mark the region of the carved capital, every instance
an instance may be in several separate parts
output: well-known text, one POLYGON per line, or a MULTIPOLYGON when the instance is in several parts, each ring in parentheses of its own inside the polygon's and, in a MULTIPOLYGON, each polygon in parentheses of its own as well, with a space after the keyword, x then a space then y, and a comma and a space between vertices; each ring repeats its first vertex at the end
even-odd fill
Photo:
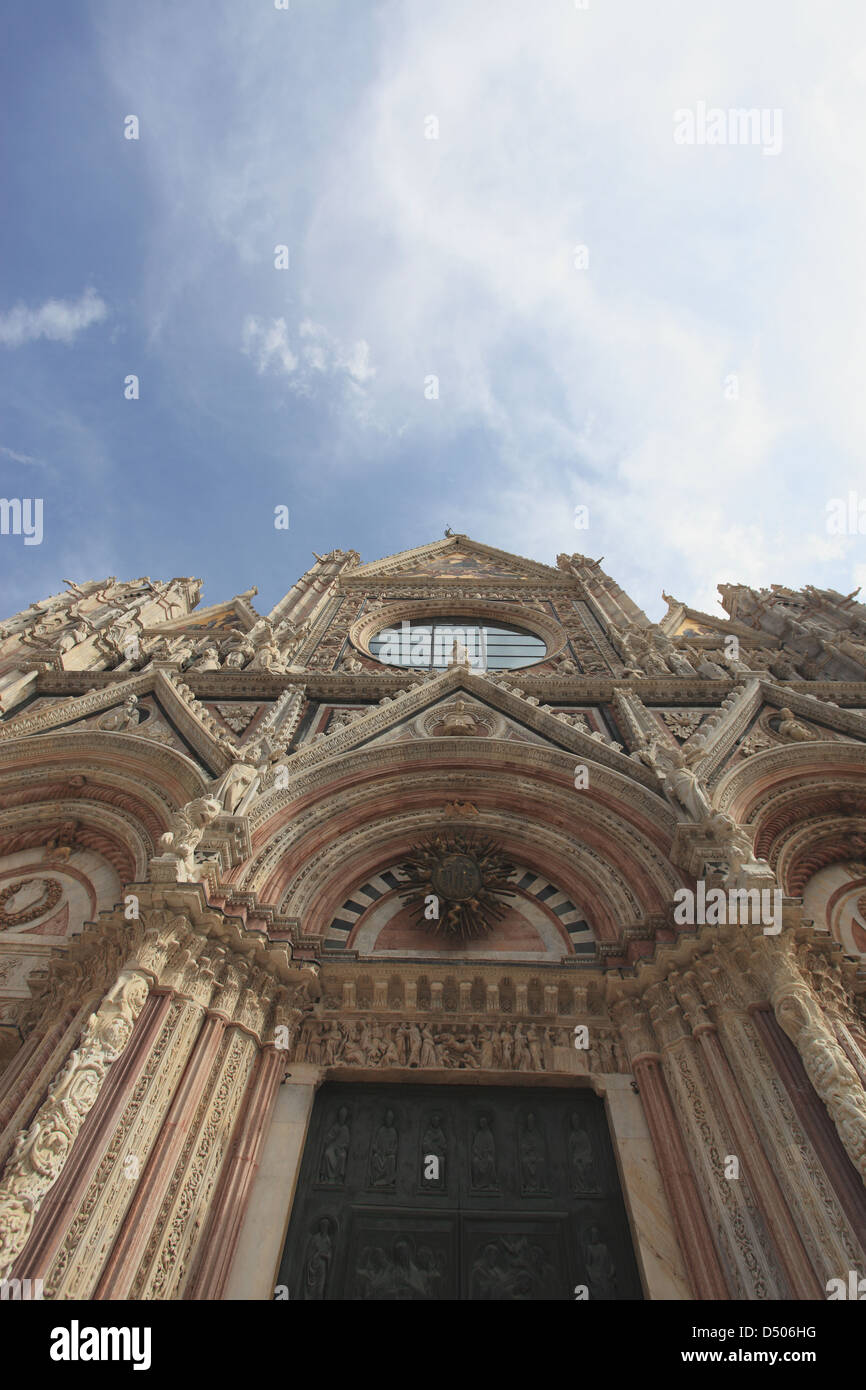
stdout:
POLYGON ((685 1038, 691 1038, 691 1033, 681 1008, 670 985, 663 981, 650 987, 645 994, 655 1032, 662 1046, 672 1046, 685 1038))
POLYGON ((669 982, 693 1032, 702 1028, 715 1027, 704 1005, 700 981, 694 970, 689 970, 680 975, 673 971, 669 978, 669 982))
POLYGON ((611 1011, 633 1068, 636 1059, 644 1055, 654 1055, 658 1053, 659 1046, 654 1033, 648 1010, 642 1001, 632 998, 626 998, 613 1005, 611 1011))

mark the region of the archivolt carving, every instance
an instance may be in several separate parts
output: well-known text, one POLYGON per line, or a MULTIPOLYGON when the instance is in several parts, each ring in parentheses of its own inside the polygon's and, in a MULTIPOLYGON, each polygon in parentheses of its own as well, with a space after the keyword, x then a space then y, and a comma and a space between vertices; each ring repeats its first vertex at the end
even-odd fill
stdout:
POLYGON ((866 773, 866 744, 839 740, 788 744, 758 754, 728 771, 715 789, 713 800, 717 808, 727 810, 741 821, 752 821, 756 818, 757 804, 755 793, 764 793, 771 782, 778 787, 787 774, 796 775, 799 784, 803 784, 804 776, 818 785, 822 782, 826 791, 828 770, 832 769, 832 781, 837 782, 846 777, 852 778, 866 773))
MULTIPOLYGON (((307 931, 326 928, 342 898, 343 883, 335 879, 341 869, 354 864, 361 875, 381 863, 399 857, 402 846, 437 828, 426 811, 389 816, 325 846, 305 864, 280 902, 280 912, 306 920, 314 903, 316 916, 307 920, 307 931)), ((645 915, 641 902, 621 873, 614 869, 606 857, 591 847, 547 826, 532 825, 509 815, 487 814, 478 822, 481 830, 497 836, 509 852, 520 850, 521 857, 531 863, 537 856, 556 856, 563 867, 558 881, 579 901, 587 892, 579 889, 581 877, 600 905, 605 904, 612 920, 629 921, 645 915)))
MULTIPOLYGON (((336 867, 354 859, 378 837, 382 853, 401 831, 411 838, 431 828, 429 813, 409 810, 412 803, 426 807, 469 794, 480 808, 483 791, 498 802, 520 796, 521 814, 481 812, 476 822, 482 830, 524 838, 531 823, 546 845, 556 845, 564 866, 559 878, 563 881, 583 855, 588 867, 596 854, 586 837, 611 844, 603 863, 609 873, 612 859, 622 863, 625 845, 635 869, 627 875, 636 887, 633 891, 621 875, 619 912, 625 921, 641 915, 642 885, 652 883, 657 907, 669 900, 680 879, 658 846, 630 818, 639 816, 647 827, 665 824, 670 813, 657 796, 648 796, 643 789, 590 764, 591 790, 574 791, 572 760, 544 749, 545 761, 556 766, 558 781, 509 775, 487 768, 451 770, 400 767, 385 774, 380 764, 390 762, 391 749, 382 748, 377 759, 378 777, 341 784, 338 791, 300 812, 269 837, 241 872, 240 883, 296 916, 307 910, 306 903, 321 895, 336 867), (290 862, 301 864, 289 885, 270 880, 290 862), (389 803, 407 807, 404 816, 375 818, 380 806, 389 803), (553 820, 574 824, 575 836, 566 836, 545 826, 553 820), (351 829, 352 817, 360 821, 364 806, 375 801, 376 809, 361 828, 351 829), (313 854, 302 858, 304 841, 309 838, 313 854), (601 800, 621 802, 623 815, 601 800)), ((262 840, 261 809, 256 807, 251 818, 260 822, 255 839, 262 840)), ((522 764, 528 761, 523 745, 517 757, 522 764)))
POLYGON ((52 853, 49 843, 53 836, 64 835, 64 827, 73 827, 75 849, 91 850, 100 855, 113 866, 122 882, 134 880, 144 872, 151 847, 139 824, 126 813, 89 802, 84 804, 74 802, 52 801, 14 810, 0 812, 0 857, 44 846, 46 867, 70 856, 52 853))

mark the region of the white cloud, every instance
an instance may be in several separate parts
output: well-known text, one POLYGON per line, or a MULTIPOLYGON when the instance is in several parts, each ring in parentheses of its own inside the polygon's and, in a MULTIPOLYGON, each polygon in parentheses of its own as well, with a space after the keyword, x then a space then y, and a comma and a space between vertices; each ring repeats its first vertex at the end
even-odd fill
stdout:
MULTIPOLYGON (((443 0, 434 8, 396 0, 365 27, 363 45, 331 35, 331 79, 323 81, 306 47, 296 82, 287 81, 287 49, 260 5, 218 7, 219 22, 191 34, 168 7, 133 33, 118 19, 111 51, 119 89, 140 91, 154 112, 155 187, 187 189, 182 237, 172 207, 156 239, 154 286, 167 298, 203 270, 193 247, 233 247, 241 273, 270 266, 275 242, 291 243, 292 270, 272 277, 264 311, 244 322, 243 348, 260 372, 302 394, 334 387, 351 431, 373 423, 392 440, 411 441, 422 465, 428 447, 465 461, 463 487, 447 504, 454 529, 549 562, 559 549, 605 554, 605 567, 649 609, 659 612, 661 587, 711 607, 717 580, 833 583, 853 568, 857 547, 826 537, 824 501, 857 486, 866 443, 866 10, 840 0, 845 22, 834 26, 806 0, 730 0, 721 11, 682 0, 647 6, 610 0, 584 11, 563 0, 544 6, 544 23, 519 0, 443 0), (754 147, 688 148, 675 144, 673 113, 700 101, 725 108, 756 107, 784 112, 784 148, 771 160, 754 147), (209 118, 200 110, 205 74, 216 67, 235 76, 209 118), (484 464, 458 454, 468 437, 485 441, 484 464), (590 532, 573 531, 573 507, 590 506, 590 532), (439 400, 424 399, 427 375, 440 379, 439 400), (573 264, 578 244, 590 248, 586 271, 573 264), (438 117, 439 139, 424 139, 428 115, 438 117)), ((306 46, 322 39, 311 19, 302 32, 306 46)))
POLYGON ((36 465, 39 461, 32 456, 19 453, 5 446, 0 446, 0 455, 11 460, 13 462, 28 465, 36 465))
POLYGON ((242 327, 242 351, 256 361, 258 373, 262 374, 270 370, 277 370, 292 378, 293 389, 306 392, 310 389, 312 372, 347 375, 358 387, 375 375, 375 368, 371 365, 369 344, 362 340, 355 343, 347 350, 332 337, 324 327, 309 319, 302 320, 297 329, 299 343, 297 353, 290 347, 286 319, 281 317, 266 322, 249 314, 242 327))
POLYGON ((298 357, 289 348, 286 322, 284 318, 273 319, 268 326, 251 314, 244 321, 242 332, 242 349, 245 354, 254 358, 257 364, 257 369, 260 374, 275 366, 288 375, 294 373, 298 365, 298 357))
POLYGON ((5 313, 0 313, 0 345, 15 347, 41 338, 71 344, 79 333, 106 318, 108 311, 107 305, 92 288, 87 288, 77 300, 48 300, 36 309, 19 303, 5 313))

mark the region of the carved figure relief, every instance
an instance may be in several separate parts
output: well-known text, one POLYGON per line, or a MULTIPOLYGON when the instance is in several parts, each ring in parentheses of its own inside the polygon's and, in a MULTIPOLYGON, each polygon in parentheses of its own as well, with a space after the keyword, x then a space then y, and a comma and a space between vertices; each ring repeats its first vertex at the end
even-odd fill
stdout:
POLYGON ((494 1136, 487 1117, 482 1115, 478 1120, 478 1126, 472 1139, 471 1166, 471 1186, 477 1191, 496 1192, 499 1188, 496 1166, 496 1145, 494 1136))
MULTIPOLYGON (((493 1025, 432 1025, 426 1022, 394 1023, 363 1020, 348 1022, 333 1020, 311 1020, 303 1026, 294 1059, 328 1066, 405 1067, 424 1069, 441 1068, 540 1071, 548 1069, 543 1048, 563 1043, 562 1030, 542 1029, 533 1023, 493 1025)), ((590 1053, 593 1071, 618 1071, 622 1064, 611 1039, 599 1039, 590 1053)))
POLYGON ((471 1276, 471 1298, 480 1301, 520 1301, 543 1298, 550 1293, 550 1278, 555 1271, 542 1246, 524 1237, 501 1238, 487 1243, 472 1265, 471 1276))
POLYGON ((597 1299, 615 1299, 617 1295, 617 1270, 609 1249, 603 1239, 600 1229, 596 1226, 591 1226, 588 1231, 584 1247, 584 1257, 588 1284, 591 1297, 597 1299))
POLYGON ((592 1141, 580 1115, 574 1112, 570 1118, 567 1146, 569 1177, 571 1191, 576 1194, 591 1193, 597 1190, 597 1181, 594 1169, 592 1141))
POLYGON ((447 1141, 442 1125, 442 1115, 438 1112, 433 1112, 422 1136, 421 1147, 422 1190, 445 1190, 447 1185, 447 1141), (436 1160, 435 1164, 430 1164, 431 1158, 436 1160))
POLYGON ((436 1252, 429 1246, 423 1245, 416 1248, 415 1242, 409 1239, 399 1239, 389 1250, 382 1246, 366 1246, 356 1270, 362 1289, 362 1298, 366 1300, 414 1301, 431 1299, 438 1297, 437 1286, 441 1281, 445 1260, 441 1252, 436 1252))
POLYGON ((383 1123, 379 1126, 374 1135, 370 1155, 370 1185, 374 1188, 393 1188, 396 1180, 399 1137, 395 1123, 393 1110, 389 1109, 385 1112, 383 1123))
POLYGON ((325 1137, 319 1167, 319 1182, 331 1186, 340 1186, 345 1182, 346 1166, 350 1141, 349 1113, 347 1107, 341 1106, 338 1111, 334 1121, 325 1137))
POLYGON ((108 711, 97 720, 97 727, 105 731, 125 732, 134 729, 142 720, 143 712, 138 709, 138 697, 133 694, 127 697, 122 706, 108 711))
POLYGON ((318 1223, 317 1229, 311 1234, 307 1244, 304 1267, 304 1282, 303 1295, 305 1300, 322 1300, 325 1295, 332 1264, 334 1248, 332 1229, 336 1225, 327 1218, 322 1218, 318 1223))
POLYGON ((522 1190, 524 1194, 539 1194, 547 1191, 547 1159, 545 1142, 534 1113, 530 1112, 520 1130, 518 1138, 518 1155, 522 1190))

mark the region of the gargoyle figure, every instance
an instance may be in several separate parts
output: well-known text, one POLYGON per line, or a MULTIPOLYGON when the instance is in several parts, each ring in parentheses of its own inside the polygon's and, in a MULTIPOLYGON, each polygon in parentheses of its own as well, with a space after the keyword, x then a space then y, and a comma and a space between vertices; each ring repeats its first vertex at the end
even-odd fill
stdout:
POLYGON ((194 853, 204 834, 207 827, 222 811, 221 802, 214 797, 205 796, 192 800, 173 814, 169 830, 161 835, 159 843, 163 853, 182 861, 190 878, 194 880, 197 870, 194 853))

